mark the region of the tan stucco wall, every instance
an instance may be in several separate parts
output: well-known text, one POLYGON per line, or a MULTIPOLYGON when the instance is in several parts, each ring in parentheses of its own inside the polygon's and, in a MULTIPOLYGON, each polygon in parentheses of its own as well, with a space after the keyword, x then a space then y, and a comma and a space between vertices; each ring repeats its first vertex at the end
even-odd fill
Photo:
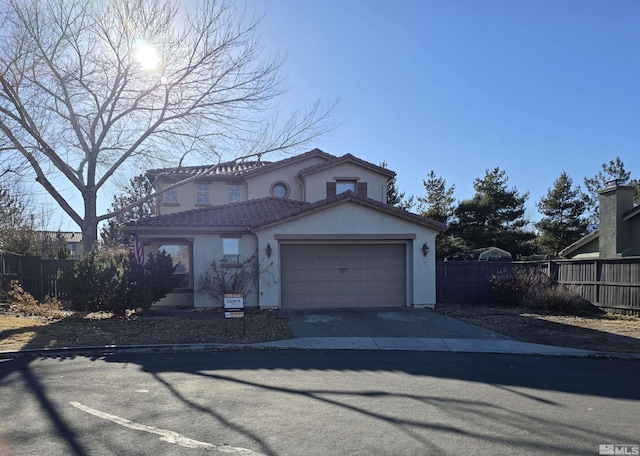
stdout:
POLYGON ((208 205, 197 204, 197 185, 202 184, 209 184, 209 206, 221 205, 229 203, 229 194, 228 183, 240 186, 240 200, 243 201, 247 200, 247 186, 245 183, 216 180, 214 181, 193 181, 178 187, 177 192, 178 204, 166 204, 161 200, 159 204, 159 211, 160 215, 170 214, 205 207, 208 205))
MULTIPOLYGON (((436 231, 418 224, 353 203, 347 202, 288 222, 263 229, 257 233, 261 258, 267 261, 264 249, 269 242, 274 251, 269 259, 273 264, 273 269, 276 275, 276 283, 260 283, 259 307, 268 308, 280 308, 279 251, 279 240, 275 237, 293 235, 315 235, 319 238, 323 238, 323 242, 331 242, 327 237, 344 240, 347 235, 357 235, 368 239, 366 243, 384 242, 385 238, 400 234, 405 236, 409 251, 407 258, 407 292, 406 301, 409 306, 424 307, 433 307, 436 301, 435 276, 435 241, 436 231), (426 242, 431 250, 426 258, 422 253, 422 245, 426 242)), ((396 236, 393 241, 399 241, 396 236)))
MULTIPOLYGON (((222 238, 220 234, 196 234, 187 237, 178 235, 162 236, 162 239, 154 240, 145 247, 145 255, 150 252, 157 252, 159 245, 184 240, 192 241, 192 253, 191 264, 193 289, 187 292, 183 291, 172 293, 155 305, 160 306, 193 306, 197 308, 214 307, 221 307, 220 303, 214 301, 207 295, 196 291, 199 277, 209 266, 212 260, 219 262, 222 257, 222 238)), ((257 238, 252 234, 244 234, 240 239, 240 256, 245 259, 252 255, 257 247, 257 238)), ((253 291, 245 297, 245 306, 254 307, 258 305, 258 290, 255 285, 253 291)))
POLYGON ((387 177, 378 173, 358 165, 347 162, 304 176, 306 196, 305 194, 305 201, 312 202, 318 201, 326 198, 326 183, 344 179, 351 179, 356 178, 358 182, 367 182, 367 196, 377 201, 386 202, 386 187, 387 177))
POLYGON ((296 177, 300 170, 327 161, 319 157, 309 157, 309 158, 287 165, 278 167, 270 171, 262 172, 254 176, 250 176, 246 179, 248 190, 248 199, 255 199, 270 196, 270 191, 273 184, 277 182, 285 182, 289 187, 289 192, 288 199, 303 201, 303 187, 296 177))
MULTIPOLYGON (((194 244, 194 278, 196 285, 199 277, 209 266, 212 260, 216 260, 219 263, 223 255, 222 244, 223 243, 221 235, 216 234, 210 235, 199 235, 195 237, 194 244)), ((257 238, 252 234, 244 234, 240 239, 240 259, 248 259, 255 251, 257 247, 257 238)), ((220 303, 212 301, 210 297, 205 294, 196 292, 194 303, 194 307, 221 307, 220 303)), ((246 307, 254 307, 258 305, 257 288, 255 285, 253 290, 249 295, 245 296, 244 303, 246 307)))

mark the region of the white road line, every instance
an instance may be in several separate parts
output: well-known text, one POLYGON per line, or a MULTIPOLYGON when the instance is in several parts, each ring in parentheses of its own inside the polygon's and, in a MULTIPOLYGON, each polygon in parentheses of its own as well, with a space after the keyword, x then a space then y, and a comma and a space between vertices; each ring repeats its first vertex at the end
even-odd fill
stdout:
POLYGON ((256 452, 249 449, 224 445, 218 445, 191 439, 183 436, 173 431, 165 430, 152 426, 141 424, 113 415, 90 408, 78 402, 72 401, 71 405, 85 412, 128 428, 153 434, 159 435, 161 440, 170 443, 189 448, 214 450, 223 453, 241 456, 266 456, 261 453, 256 452))

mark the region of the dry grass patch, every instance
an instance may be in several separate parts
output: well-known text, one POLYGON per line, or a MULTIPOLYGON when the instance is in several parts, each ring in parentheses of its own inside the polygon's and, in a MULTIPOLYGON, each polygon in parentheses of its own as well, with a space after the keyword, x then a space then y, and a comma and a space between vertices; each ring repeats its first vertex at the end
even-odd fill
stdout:
POLYGON ((124 317, 119 317, 107 312, 92 313, 68 312, 62 318, 54 319, 22 315, 15 313, 0 312, 0 351, 32 349, 118 345, 229 343, 254 343, 293 338, 293 333, 287 320, 278 316, 277 312, 270 310, 246 309, 245 320, 226 320, 221 309, 204 311, 179 311, 172 315, 158 315, 153 311, 140 314, 131 313, 124 317))
POLYGON ((534 311, 529 307, 514 307, 486 304, 472 304, 446 303, 436 305, 436 312, 491 330, 504 334, 520 341, 559 346, 600 351, 640 353, 640 317, 608 314, 564 315, 559 312, 534 311))

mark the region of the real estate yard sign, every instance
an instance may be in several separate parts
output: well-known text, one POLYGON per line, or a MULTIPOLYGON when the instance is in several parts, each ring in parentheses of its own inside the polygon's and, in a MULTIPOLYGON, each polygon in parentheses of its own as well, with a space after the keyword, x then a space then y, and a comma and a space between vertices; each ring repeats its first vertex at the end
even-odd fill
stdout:
POLYGON ((223 297, 225 313, 225 318, 244 318, 244 310, 243 294, 224 294, 223 297))

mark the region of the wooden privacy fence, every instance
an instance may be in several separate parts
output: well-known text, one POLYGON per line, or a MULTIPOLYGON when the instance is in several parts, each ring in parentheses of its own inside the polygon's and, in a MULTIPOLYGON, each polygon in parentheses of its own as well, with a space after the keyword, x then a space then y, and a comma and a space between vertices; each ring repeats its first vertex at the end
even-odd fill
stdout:
POLYGON ((437 302, 486 302, 491 300, 488 283, 491 276, 500 271, 509 271, 517 267, 536 267, 551 277, 594 304, 608 311, 635 314, 640 314, 640 256, 615 259, 570 260, 555 260, 535 262, 490 263, 484 262, 438 262, 436 268, 437 302))
POLYGON ((76 260, 64 260, 46 259, 36 256, 25 256, 4 252, 0 252, 0 286, 5 290, 11 280, 18 280, 24 290, 28 292, 37 299, 43 298, 45 296, 54 296, 59 297, 61 293, 58 286, 58 280, 64 272, 71 268, 75 264, 76 260))

